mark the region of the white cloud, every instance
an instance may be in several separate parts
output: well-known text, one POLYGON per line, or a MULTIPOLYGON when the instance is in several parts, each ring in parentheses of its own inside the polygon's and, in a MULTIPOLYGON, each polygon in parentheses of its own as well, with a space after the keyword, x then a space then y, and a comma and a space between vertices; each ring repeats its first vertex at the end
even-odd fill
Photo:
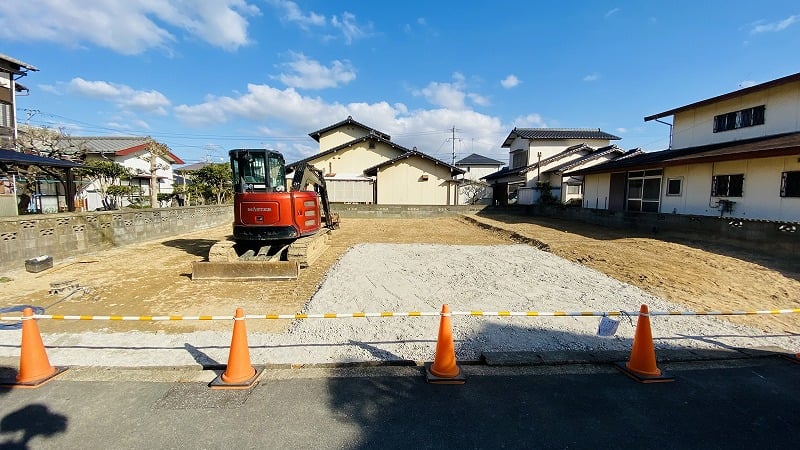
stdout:
POLYGON ((599 79, 599 75, 596 73, 586 75, 583 79, 583 81, 590 82, 595 81, 599 79))
POLYGON ((742 80, 738 85, 739 88, 747 88, 753 86, 757 84, 757 82, 752 80, 742 80))
POLYGON ((485 106, 490 103, 488 98, 479 94, 471 92, 467 92, 466 79, 463 74, 457 72, 453 74, 453 83, 441 82, 431 82, 424 88, 411 92, 417 96, 422 96, 431 104, 449 109, 460 110, 466 108, 466 100, 468 99, 473 103, 480 106, 485 106))
POLYGON ((623 127, 618 127, 620 128, 616 128, 616 132, 621 133, 619 134, 624 134, 628 132, 628 130, 627 129, 623 127))
POLYGON ((778 32, 784 30, 793 24, 800 20, 800 15, 792 15, 787 18, 777 22, 768 23, 756 22, 751 29, 751 33, 754 34, 766 32, 778 32))
POLYGON ((514 74, 510 74, 504 79, 500 82, 503 88, 510 89, 519 85, 521 82, 514 74))
POLYGON ((346 44, 351 44, 354 40, 365 37, 370 34, 372 27, 371 23, 363 26, 356 23, 356 18, 354 14, 345 11, 340 17, 334 16, 331 19, 331 24, 340 30, 344 37, 346 44))
POLYGON ((184 32, 214 46, 229 50, 233 50, 248 43, 247 31, 248 23, 246 17, 259 14, 258 8, 244 0, 220 0, 212 2, 198 1, 166 2, 146 0, 110 0, 101 2, 88 0, 27 0, 24 6, 8 1, 0 2, 0 39, 16 41, 43 41, 56 42, 75 47, 89 44, 107 48, 122 54, 138 54, 152 48, 160 48, 168 51, 171 44, 178 40, 173 31, 184 32))
POLYGON ((277 78, 287 86, 296 88, 317 89, 336 87, 353 81, 356 77, 356 73, 350 62, 346 60, 344 61, 335 60, 331 62, 330 66, 324 66, 319 62, 315 60, 309 59, 301 53, 297 53, 291 52, 293 61, 280 65, 288 70, 288 72, 281 73, 277 78))
POLYGON ((287 160, 296 160, 308 156, 319 149, 311 143, 299 143, 280 138, 283 136, 299 136, 340 121, 349 116, 367 125, 390 134, 393 141, 408 148, 415 147, 432 156, 449 161, 445 151, 440 149, 443 141, 450 135, 448 130, 455 125, 463 139, 470 138, 475 150, 489 155, 500 156, 504 153, 499 147, 509 128, 497 118, 462 108, 457 109, 445 108, 410 110, 403 104, 391 104, 387 102, 369 103, 360 102, 344 104, 336 102, 330 103, 319 97, 302 95, 293 88, 278 89, 264 84, 249 84, 245 93, 229 96, 209 96, 204 102, 193 105, 179 105, 174 110, 176 118, 189 125, 199 127, 221 125, 236 119, 245 119, 259 123, 270 122, 270 128, 260 127, 258 131, 264 134, 264 142, 267 146, 284 152, 287 160))
POLYGON ((147 91, 136 90, 128 86, 104 81, 89 81, 82 78, 74 78, 67 85, 68 91, 72 94, 80 95, 94 99, 112 102, 122 109, 128 109, 160 115, 165 115, 167 112, 166 108, 170 106, 170 101, 161 93, 155 90, 147 91))
POLYGON ((310 26, 322 26, 326 24, 326 20, 324 16, 311 11, 307 14, 304 14, 296 3, 292 1, 278 0, 268 0, 267 2, 272 5, 283 10, 282 20, 298 24, 301 28, 306 29, 310 26))
POLYGON ((614 8, 610 10, 603 16, 606 18, 608 18, 620 12, 622 10, 619 8, 614 8))
POLYGON ((540 115, 536 113, 518 117, 514 120, 514 126, 519 127, 546 127, 548 126, 540 115))

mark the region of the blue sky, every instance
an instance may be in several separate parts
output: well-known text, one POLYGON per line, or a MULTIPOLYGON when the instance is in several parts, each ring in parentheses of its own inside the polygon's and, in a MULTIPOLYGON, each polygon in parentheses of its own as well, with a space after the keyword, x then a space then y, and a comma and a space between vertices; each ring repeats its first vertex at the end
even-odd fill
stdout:
POLYGON ((206 160, 221 161, 232 148, 265 147, 281 150, 289 162, 311 155, 319 148, 307 134, 350 117, 392 136, 393 141, 450 162, 454 145, 457 160, 474 152, 506 162, 508 155, 500 146, 513 127, 596 127, 621 137, 618 146, 656 151, 669 146, 669 127, 655 122, 644 122, 642 117, 800 71, 800 5, 797 1, 677 0, 671 2, 607 1, 359 1, 353 2, 262 0, 7 0, 0 2, 0 52, 39 68, 18 81, 30 88, 30 95, 18 98, 18 122, 63 129, 69 135, 148 135, 166 144, 188 163, 206 160))

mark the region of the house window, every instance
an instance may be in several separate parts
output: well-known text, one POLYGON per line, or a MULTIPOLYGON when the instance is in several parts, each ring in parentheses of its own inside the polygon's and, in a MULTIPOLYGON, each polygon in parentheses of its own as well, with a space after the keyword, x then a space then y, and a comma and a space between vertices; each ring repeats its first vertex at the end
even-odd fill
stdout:
POLYGON ((763 124, 765 123, 765 104, 759 106, 745 109, 715 116, 713 133, 726 131, 763 124))
POLYGON ((718 175, 712 177, 712 191, 710 195, 720 197, 743 197, 743 188, 744 174, 735 174, 733 175, 718 175))
POLYGON ((580 195, 581 193, 581 185, 568 185, 567 188, 567 194, 570 195, 580 195))
POLYGON ((654 169, 643 171, 629 172, 628 177, 628 194, 627 211, 654 212, 658 212, 660 204, 661 181, 663 169, 654 169))
POLYGON ((0 102, 0 127, 11 128, 11 109, 10 104, 4 102, 0 102))
POLYGON ((526 166, 528 161, 527 156, 527 151, 518 151, 512 154, 512 165, 511 169, 519 168, 526 166))
POLYGON ((682 184, 683 178, 679 177, 677 178, 669 178, 667 181, 667 189, 666 196, 682 196, 682 184))
POLYGON ((780 197, 800 197, 800 171, 792 171, 788 172, 783 172, 781 179, 781 184, 780 197))

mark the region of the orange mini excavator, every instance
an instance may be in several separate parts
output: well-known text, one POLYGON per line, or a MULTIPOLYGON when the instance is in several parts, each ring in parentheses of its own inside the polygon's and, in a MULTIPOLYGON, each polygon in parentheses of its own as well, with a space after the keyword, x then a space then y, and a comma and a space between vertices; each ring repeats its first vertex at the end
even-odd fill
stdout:
POLYGON ((328 248, 332 230, 338 226, 338 215, 331 212, 325 181, 322 172, 311 165, 303 163, 296 166, 291 185, 287 190, 285 162, 281 153, 265 149, 238 149, 229 151, 234 187, 234 211, 233 234, 228 240, 217 242, 210 248, 208 262, 194 262, 192 279, 240 280, 255 279, 289 279, 298 277, 299 268, 309 266, 328 248))

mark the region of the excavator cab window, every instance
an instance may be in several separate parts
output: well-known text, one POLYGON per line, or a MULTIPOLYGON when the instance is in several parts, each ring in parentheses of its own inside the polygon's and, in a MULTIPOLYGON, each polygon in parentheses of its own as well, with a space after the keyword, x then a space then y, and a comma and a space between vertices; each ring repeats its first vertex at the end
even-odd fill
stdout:
POLYGON ((267 151, 238 150, 231 152, 231 162, 236 192, 272 192, 285 190, 285 169, 283 157, 278 153, 267 151))

